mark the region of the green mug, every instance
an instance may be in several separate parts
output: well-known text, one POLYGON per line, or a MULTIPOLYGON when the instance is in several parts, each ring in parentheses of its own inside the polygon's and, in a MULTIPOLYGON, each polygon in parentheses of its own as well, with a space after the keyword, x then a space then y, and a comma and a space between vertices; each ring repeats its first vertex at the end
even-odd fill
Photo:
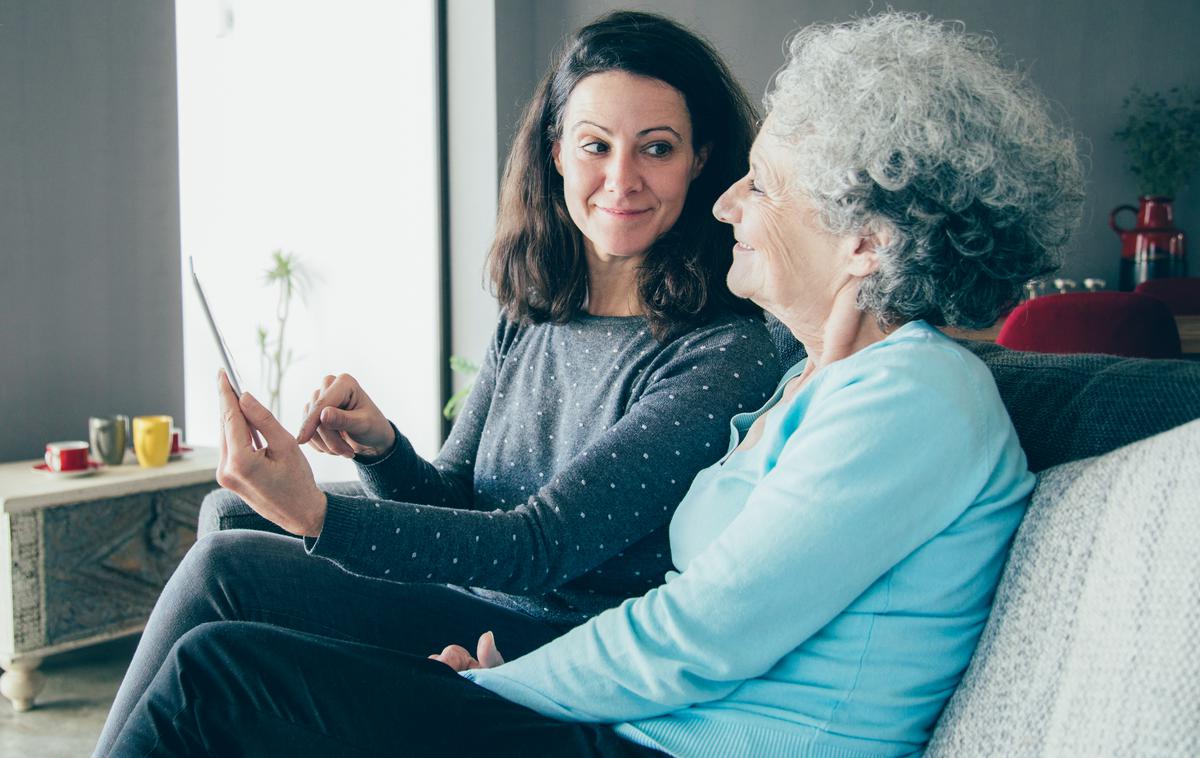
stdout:
POLYGON ((89 439, 91 450, 107 465, 120 465, 123 461, 129 440, 128 435, 128 428, 129 418, 123 415, 116 415, 109 417, 90 417, 89 422, 89 439))

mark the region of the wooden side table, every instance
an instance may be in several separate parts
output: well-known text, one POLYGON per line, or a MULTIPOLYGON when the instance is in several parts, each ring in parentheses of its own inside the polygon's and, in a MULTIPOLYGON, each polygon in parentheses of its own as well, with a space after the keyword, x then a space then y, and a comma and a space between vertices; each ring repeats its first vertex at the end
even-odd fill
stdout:
POLYGON ((45 680, 36 670, 45 656, 141 631, 164 584, 194 540, 201 499, 214 488, 218 450, 201 447, 160 468, 142 469, 134 462, 105 468, 86 478, 56 478, 33 469, 34 461, 0 464, 0 666, 6 671, 0 678, 0 693, 11 700, 17 712, 30 709, 45 680))

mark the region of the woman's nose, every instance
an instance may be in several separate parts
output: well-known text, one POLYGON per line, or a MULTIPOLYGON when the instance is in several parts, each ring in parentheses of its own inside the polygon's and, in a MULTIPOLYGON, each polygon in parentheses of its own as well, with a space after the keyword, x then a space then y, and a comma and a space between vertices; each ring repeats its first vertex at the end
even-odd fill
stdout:
POLYGON ((738 185, 737 182, 728 188, 717 200, 714 205, 712 211, 715 218, 724 223, 733 224, 738 222, 738 212, 739 206, 735 197, 738 185))
POLYGON ((608 165, 605 185, 607 190, 621 194, 628 194, 641 190, 642 180, 635 156, 614 153, 608 165))

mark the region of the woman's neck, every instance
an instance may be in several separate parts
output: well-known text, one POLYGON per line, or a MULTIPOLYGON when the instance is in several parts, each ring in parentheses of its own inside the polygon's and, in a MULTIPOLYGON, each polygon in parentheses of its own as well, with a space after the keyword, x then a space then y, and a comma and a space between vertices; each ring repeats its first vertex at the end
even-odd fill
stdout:
POLYGON ((872 314, 861 313, 854 323, 843 323, 831 329, 829 325, 818 331, 803 337, 794 329, 793 332, 805 347, 808 356, 810 370, 804 373, 812 373, 832 363, 850 356, 870 345, 883 340, 888 333, 880 328, 872 314))
POLYGON ((644 314, 637 284, 637 275, 644 256, 616 257, 612 256, 602 257, 588 253, 588 296, 586 309, 589 314, 597 316, 638 316, 644 314))
POLYGON ((820 318, 814 319, 801 312, 783 312, 774 314, 804 346, 808 357, 808 363, 804 373, 806 377, 835 361, 845 358, 885 338, 891 330, 882 329, 873 314, 859 310, 856 304, 857 286, 844 288, 834 299, 832 308, 820 318))

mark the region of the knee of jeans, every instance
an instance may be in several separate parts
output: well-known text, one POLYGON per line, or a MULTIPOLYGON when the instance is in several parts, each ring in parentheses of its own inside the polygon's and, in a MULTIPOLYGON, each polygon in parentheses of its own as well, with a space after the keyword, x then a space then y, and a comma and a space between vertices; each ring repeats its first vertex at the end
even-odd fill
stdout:
POLYGON ((208 493, 202 501, 198 517, 197 532, 198 539, 208 534, 219 531, 223 528, 222 524, 231 516, 242 514, 248 507, 237 495, 226 489, 222 488, 208 493))
POLYGON ((180 576, 177 582, 183 582, 193 589, 211 582, 222 584, 225 577, 236 572, 240 554, 243 558, 246 554, 242 546, 244 532, 224 531, 213 533, 193 544, 184 557, 175 573, 180 576))
POLYGON ((208 665, 220 660, 227 664, 236 657, 240 639, 239 628, 247 625, 238 622, 224 621, 213 621, 199 624, 183 634, 174 643, 168 659, 173 666, 180 668, 190 662, 200 664, 200 668, 210 673, 228 669, 227 665, 217 666, 208 665))

